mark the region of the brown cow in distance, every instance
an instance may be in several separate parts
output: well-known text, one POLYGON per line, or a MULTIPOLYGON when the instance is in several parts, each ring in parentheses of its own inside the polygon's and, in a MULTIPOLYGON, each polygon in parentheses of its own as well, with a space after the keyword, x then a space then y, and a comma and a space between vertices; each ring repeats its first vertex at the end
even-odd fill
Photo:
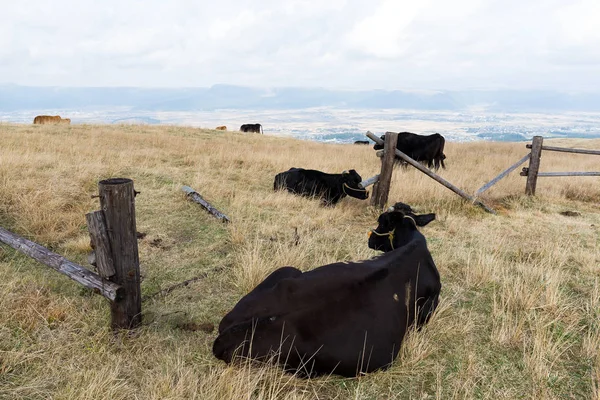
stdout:
POLYGON ((214 129, 218 130, 225 131, 227 130, 227 127, 225 126, 219 126, 214 129))
POLYGON ((71 120, 68 118, 63 119, 59 116, 54 116, 43 115, 39 116, 35 116, 33 124, 57 124, 61 123, 70 124, 71 120))

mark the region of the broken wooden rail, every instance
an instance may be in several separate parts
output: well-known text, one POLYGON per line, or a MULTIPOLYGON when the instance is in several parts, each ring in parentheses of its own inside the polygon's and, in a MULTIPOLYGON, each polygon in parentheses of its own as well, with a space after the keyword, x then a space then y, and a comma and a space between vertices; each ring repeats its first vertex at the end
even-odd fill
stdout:
POLYGON ((1 227, 0 228, 0 241, 20 252, 51 268, 99 294, 112 301, 117 300, 123 293, 123 288, 116 283, 104 279, 100 276, 80 265, 76 264, 40 245, 15 234, 1 227))
MULTIPOLYGON (((418 162, 396 148, 395 151, 395 155, 396 155, 423 173, 457 194, 467 200, 481 207, 489 213, 496 214, 496 212, 479 200, 465 192, 448 181, 429 170, 418 162)), ((366 136, 378 144, 384 144, 384 141, 369 131, 368 130, 366 136)))
POLYGON ((380 176, 381 175, 377 174, 372 177, 365 180, 359 183, 359 187, 364 189, 371 185, 375 184, 378 180, 380 176))
POLYGON ((227 222, 227 223, 231 222, 229 218, 224 214, 214 207, 209 203, 198 193, 195 190, 188 186, 182 186, 182 190, 186 193, 188 197, 205 208, 209 212, 214 216, 219 219, 223 222, 227 222))
POLYGON ((475 196, 478 196, 491 187, 514 170, 525 162, 530 159, 530 154, 528 154, 521 159, 510 167, 501 173, 496 177, 484 185, 476 191, 475 196))

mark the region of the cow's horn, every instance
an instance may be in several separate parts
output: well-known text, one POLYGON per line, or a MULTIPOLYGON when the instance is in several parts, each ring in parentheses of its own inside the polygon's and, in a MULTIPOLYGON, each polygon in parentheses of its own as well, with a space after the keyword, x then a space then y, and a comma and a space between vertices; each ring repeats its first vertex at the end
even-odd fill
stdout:
POLYGON ((348 170, 345 170, 341 173, 344 174, 348 174, 349 173, 348 170))
POLYGON ((387 211, 389 212, 393 212, 395 210, 394 206, 390 206, 387 211))

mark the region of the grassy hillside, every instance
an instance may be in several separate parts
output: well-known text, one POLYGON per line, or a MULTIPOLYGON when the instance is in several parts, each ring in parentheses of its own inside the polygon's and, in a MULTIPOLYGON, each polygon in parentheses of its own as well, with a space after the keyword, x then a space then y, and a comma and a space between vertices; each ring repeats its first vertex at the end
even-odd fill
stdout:
MULTIPOLYGON (((378 212, 359 200, 346 198, 335 208, 322 208, 318 201, 272 192, 274 174, 294 166, 333 172, 354 168, 365 178, 379 172, 379 162, 370 146, 334 145, 251 134, 225 133, 191 128, 134 126, 44 126, 0 124, 0 225, 38 242, 84 265, 89 244, 84 214, 99 207, 95 195, 98 181, 110 177, 130 177, 141 194, 136 197, 138 231, 147 234, 139 243, 144 296, 207 272, 208 278, 143 302, 143 326, 131 335, 113 336, 109 330, 109 306, 101 296, 93 295, 65 277, 4 246, 0 246, 0 398, 155 399, 276 399, 491 398, 600 399, 600 178, 539 178, 536 198, 523 196, 525 181, 516 171, 485 194, 484 200, 500 211, 495 217, 473 207, 417 171, 399 169, 394 173, 390 202, 406 202, 421 212, 437 212, 437 220, 422 229, 441 275, 443 287, 440 307, 426 328, 409 336, 392 368, 356 379, 326 378, 302 381, 271 368, 229 368, 212 356, 211 347, 217 331, 209 331, 244 294, 277 267, 291 265, 305 270, 336 261, 366 259, 378 254, 367 247, 367 231, 375 227, 378 212), (189 184, 230 217, 233 223, 226 227, 183 196, 180 186, 189 184), (563 217, 562 211, 578 211, 581 216, 563 217)), ((470 193, 527 153, 524 144, 494 143, 446 143, 447 168, 441 175, 470 193)), ((593 156, 546 153, 542 160, 542 171, 600 170, 600 160, 593 156)), ((575 147, 600 148, 600 141, 553 141, 575 147)))

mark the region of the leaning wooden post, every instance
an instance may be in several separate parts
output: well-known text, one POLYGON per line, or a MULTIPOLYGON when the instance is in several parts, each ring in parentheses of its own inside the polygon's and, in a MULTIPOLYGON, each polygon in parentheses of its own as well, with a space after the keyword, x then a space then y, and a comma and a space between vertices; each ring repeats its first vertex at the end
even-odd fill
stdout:
POLYGON ((387 132, 385 136, 384 150, 384 154, 381 160, 381 170, 378 181, 374 185, 371 203, 374 206, 384 209, 388 200, 389 193, 395 157, 395 152, 399 133, 387 132))
POLYGON ((101 208, 104 213, 110 244, 115 274, 110 279, 123 287, 124 291, 123 297, 111 303, 111 325, 113 329, 131 329, 137 327, 141 322, 141 300, 140 277, 138 247, 136 233, 135 206, 133 180, 122 178, 115 178, 99 181, 99 193, 101 208))
POLYGON ((530 160, 529 165, 527 172, 527 176, 526 187, 525 191, 526 195, 534 196, 536 188, 538 174, 540 163, 542 148, 543 140, 543 136, 534 136, 532 144, 530 160))

